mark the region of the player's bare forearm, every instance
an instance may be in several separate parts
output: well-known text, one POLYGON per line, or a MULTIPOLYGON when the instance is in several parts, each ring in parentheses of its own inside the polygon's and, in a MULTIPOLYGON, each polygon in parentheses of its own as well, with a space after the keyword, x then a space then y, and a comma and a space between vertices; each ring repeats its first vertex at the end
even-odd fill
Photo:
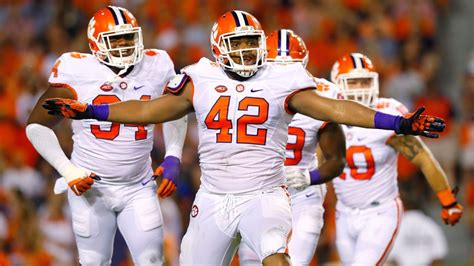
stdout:
POLYGON ((51 128, 61 121, 63 117, 48 115, 48 112, 41 106, 46 99, 58 97, 70 99, 74 99, 74 94, 69 89, 60 87, 49 87, 43 94, 39 99, 31 112, 27 122, 27 124, 31 124, 35 123, 43 125, 51 128))
POLYGON ((161 123, 178 119, 179 118, 192 111, 192 105, 184 96, 167 94, 151 101, 142 101, 134 100, 118 103, 110 104, 109 109, 109 113, 107 121, 122 123, 145 124, 152 124, 161 123))
POLYGON ((341 124, 345 124, 369 128, 374 128, 374 117, 376 111, 354 101, 342 100, 336 100, 320 96, 313 90, 306 90, 296 93, 289 101, 289 105, 290 109, 297 112, 319 120, 327 121, 341 124))
POLYGON ((345 150, 346 152, 345 137, 343 131, 340 125, 332 123, 328 123, 324 128, 319 131, 318 138, 319 140, 317 152, 318 154, 318 160, 322 157, 323 161, 319 164, 318 169, 321 175, 321 178, 327 182, 340 175, 344 169, 345 163, 345 150))
POLYGON ((439 163, 428 148, 419 137, 411 136, 393 136, 387 143, 399 152, 414 164, 420 168, 431 187, 436 192, 438 192, 447 189, 451 190, 446 173, 444 172, 439 163))

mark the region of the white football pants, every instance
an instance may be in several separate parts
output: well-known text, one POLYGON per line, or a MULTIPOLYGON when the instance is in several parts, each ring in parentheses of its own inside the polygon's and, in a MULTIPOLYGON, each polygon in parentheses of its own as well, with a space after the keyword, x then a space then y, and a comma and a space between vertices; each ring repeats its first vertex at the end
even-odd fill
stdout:
POLYGON ((245 242, 256 254, 259 261, 273 254, 285 252, 287 239, 291 226, 291 214, 288 194, 284 188, 278 187, 270 189, 246 194, 215 194, 199 189, 194 202, 190 216, 190 223, 181 245, 180 265, 229 265, 236 251, 240 241, 245 242))
POLYGON ((151 182, 144 186, 140 183, 129 185, 101 185, 99 181, 94 184, 91 189, 81 196, 76 196, 69 188, 68 198, 72 213, 73 226, 81 265, 110 265, 111 261, 114 238, 117 227, 122 234, 130 250, 135 265, 162 265, 163 257, 163 231, 161 211, 156 193, 156 183, 151 182))
POLYGON ((396 236, 399 226, 403 209, 400 199, 396 198, 369 208, 363 209, 352 208, 345 206, 339 201, 336 206, 336 245, 341 261, 343 265, 381 265, 387 256, 396 236))
MULTIPOLYGON (((316 186, 311 186, 301 191, 291 190, 292 231, 288 245, 288 250, 292 265, 309 265, 314 255, 324 222, 324 211, 323 204, 327 189, 325 184, 316 186)), ((240 265, 248 266, 261 265, 257 255, 243 242, 239 245, 239 259, 240 265)))

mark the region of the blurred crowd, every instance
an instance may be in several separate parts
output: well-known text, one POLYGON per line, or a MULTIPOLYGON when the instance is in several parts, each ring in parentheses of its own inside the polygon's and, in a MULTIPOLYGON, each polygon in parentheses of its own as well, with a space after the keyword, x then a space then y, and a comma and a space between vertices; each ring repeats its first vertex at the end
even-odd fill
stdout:
MULTIPOLYGON (((0 5, 0 265, 77 265, 77 256, 70 218, 64 195, 53 195, 54 180, 59 176, 35 151, 25 136, 24 129, 29 113, 39 97, 48 86, 47 80, 56 58, 66 51, 89 52, 86 34, 87 22, 96 10, 109 4, 126 7, 134 14, 143 30, 145 47, 164 49, 171 55, 177 71, 204 56, 211 57, 209 39, 211 26, 219 15, 231 9, 245 10, 256 16, 268 32, 281 28, 291 28, 304 39, 310 51, 308 69, 314 76, 328 78, 333 62, 344 53, 359 51, 371 58, 380 74, 381 96, 396 98, 412 110, 421 105, 427 106, 429 113, 446 119, 449 127, 439 140, 426 142, 453 182, 461 188, 459 197, 467 210, 461 224, 454 229, 443 226, 448 237, 450 260, 463 262, 474 258, 474 53, 463 69, 461 87, 442 88, 437 85, 444 77, 440 70, 441 59, 440 46, 447 41, 438 37, 440 17, 450 16, 451 0, 260 0, 221 1, 217 0, 165 0, 103 1, 73 0, 69 1, 49 0, 2 0, 0 5), (447 90, 455 90, 461 102, 455 105, 447 90), (456 247, 463 247, 468 251, 456 253, 456 247), (449 238, 453 234, 462 238, 449 238)), ((195 121, 191 119, 183 153, 181 174, 177 192, 170 198, 161 201, 165 224, 165 253, 168 265, 177 265, 180 240, 187 225, 190 208, 199 184, 200 171, 197 153, 198 138, 195 121)), ((420 186, 419 206, 439 224, 437 201, 425 182, 413 182, 424 178, 407 160, 400 159, 400 186, 420 186)), ((334 196, 330 193, 326 201, 326 221, 314 261, 315 265, 338 260, 334 245, 334 196)), ((71 132, 65 120, 55 130, 66 153, 70 153, 72 147, 71 132)), ((159 163, 164 154, 160 126, 157 126, 152 157, 155 164, 159 163)), ((127 249, 118 236, 114 265, 127 265, 128 258, 119 251, 127 249)))

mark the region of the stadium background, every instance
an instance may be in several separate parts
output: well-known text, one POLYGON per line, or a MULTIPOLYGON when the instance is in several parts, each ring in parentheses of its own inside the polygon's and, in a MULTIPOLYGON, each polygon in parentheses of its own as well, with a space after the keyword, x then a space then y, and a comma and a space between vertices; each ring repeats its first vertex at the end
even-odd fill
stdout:
MULTIPOLYGON (((464 217, 456 227, 442 226, 449 243, 445 265, 474 265, 474 93, 474 0, 264 0, 260 1, 180 0, 93 1, 83 0, 62 1, 46 0, 0 0, 0 265, 75 265, 76 251, 70 223, 70 215, 63 196, 53 196, 52 186, 58 175, 33 149, 26 138, 24 128, 29 112, 39 96, 47 87, 47 79, 55 59, 65 51, 89 52, 86 35, 86 25, 94 12, 105 5, 112 4, 128 8, 137 18, 143 30, 145 47, 168 50, 178 71, 182 67, 195 62, 202 56, 210 57, 209 33, 212 24, 219 15, 231 9, 240 9, 255 14, 267 32, 281 28, 290 28, 303 37, 310 51, 309 71, 318 77, 327 78, 333 62, 344 53, 358 51, 365 53, 373 60, 381 76, 381 96, 397 98, 412 110, 418 105, 425 105, 430 113, 445 118, 448 124, 447 130, 439 141, 426 141, 451 178, 461 189, 458 196, 465 209, 464 217)), ((162 200, 166 234, 166 254, 169 265, 176 265, 179 243, 188 221, 188 215, 194 194, 198 188, 200 171, 196 152, 197 138, 195 123, 191 122, 188 130, 178 190, 171 199, 162 200)), ((418 170, 401 159, 399 181, 405 203, 415 203, 440 225, 439 204, 418 170)), ((323 265, 337 260, 334 242, 334 195, 328 195, 326 202, 326 221, 313 264, 323 265)), ((56 129, 65 153, 70 153, 72 145, 67 121, 56 129)), ((114 265, 128 265, 123 239, 117 236, 114 265)), ((155 164, 163 157, 163 145, 159 126, 157 129, 155 148, 152 154, 155 164)))

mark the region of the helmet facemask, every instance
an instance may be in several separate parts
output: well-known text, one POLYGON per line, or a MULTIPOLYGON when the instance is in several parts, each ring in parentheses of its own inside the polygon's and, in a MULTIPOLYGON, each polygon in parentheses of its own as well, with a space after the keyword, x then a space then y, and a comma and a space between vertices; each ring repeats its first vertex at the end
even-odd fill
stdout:
POLYGON ((211 43, 219 49, 219 55, 216 56, 217 61, 224 69, 235 73, 242 77, 248 78, 254 75, 258 70, 258 69, 264 65, 266 56, 266 45, 264 32, 261 30, 256 30, 251 26, 245 26, 241 27, 237 27, 235 31, 233 32, 222 34, 219 38, 217 43, 215 43, 211 34, 211 43), (248 48, 240 48, 240 45, 236 45, 244 40, 249 42, 248 48), (236 57, 240 59, 238 64, 232 57, 236 57), (247 64, 249 60, 255 62, 252 64, 247 64))
POLYGON ((129 24, 125 24, 119 25, 113 30, 99 33, 97 39, 96 39, 90 31, 88 32, 89 38, 97 46, 97 50, 91 47, 92 52, 98 59, 98 60, 107 65, 119 68, 123 68, 125 69, 136 64, 142 60, 144 47, 143 44, 142 32, 140 27, 134 27, 129 24))
POLYGON ((378 98, 379 92, 378 73, 374 72, 364 71, 366 70, 360 71, 353 70, 352 72, 338 75, 336 82, 339 89, 339 93, 344 99, 349 100, 353 100, 370 107, 373 107, 377 98, 378 98))

